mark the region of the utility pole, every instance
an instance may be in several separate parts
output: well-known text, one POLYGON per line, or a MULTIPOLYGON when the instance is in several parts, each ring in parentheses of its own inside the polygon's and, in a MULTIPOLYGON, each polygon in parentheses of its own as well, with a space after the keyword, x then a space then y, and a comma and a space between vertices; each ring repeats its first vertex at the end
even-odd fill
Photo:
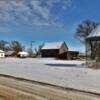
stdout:
POLYGON ((30 45, 29 52, 29 56, 32 57, 33 55, 33 51, 32 48, 33 50, 33 45, 31 45, 35 42, 34 41, 30 41, 30 45))
POLYGON ((32 43, 33 45, 34 41, 31 41, 30 44, 31 51, 33 47, 32 43))

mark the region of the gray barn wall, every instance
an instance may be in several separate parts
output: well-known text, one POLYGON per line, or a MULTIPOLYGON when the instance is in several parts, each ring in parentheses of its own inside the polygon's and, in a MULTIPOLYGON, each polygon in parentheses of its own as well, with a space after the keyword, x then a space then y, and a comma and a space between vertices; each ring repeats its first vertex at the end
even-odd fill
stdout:
POLYGON ((63 53, 68 51, 68 49, 65 44, 63 44, 60 49, 59 52, 59 54, 63 53))
POLYGON ((41 50, 42 57, 57 57, 59 53, 59 49, 53 49, 55 50, 51 49, 49 50, 41 50))

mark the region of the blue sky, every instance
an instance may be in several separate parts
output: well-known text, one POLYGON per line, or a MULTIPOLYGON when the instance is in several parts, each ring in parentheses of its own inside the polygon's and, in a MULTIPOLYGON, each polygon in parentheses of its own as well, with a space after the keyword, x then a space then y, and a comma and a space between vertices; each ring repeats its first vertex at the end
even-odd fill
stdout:
POLYGON ((99 22, 100 18, 100 0, 0 0, 0 39, 9 41, 12 40, 17 40, 21 42, 25 45, 29 46, 30 42, 31 41, 35 41, 33 44, 34 46, 39 44, 47 42, 60 41, 65 41, 71 49, 75 49, 78 50, 83 51, 84 47, 74 36, 78 24, 79 24, 83 21, 88 19, 94 21, 99 22))

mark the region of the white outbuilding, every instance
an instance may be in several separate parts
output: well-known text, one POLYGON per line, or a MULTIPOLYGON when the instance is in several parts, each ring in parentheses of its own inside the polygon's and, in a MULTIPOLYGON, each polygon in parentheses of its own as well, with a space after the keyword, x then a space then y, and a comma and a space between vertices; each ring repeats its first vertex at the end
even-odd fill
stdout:
POLYGON ((22 51, 18 53, 18 57, 25 58, 29 56, 28 52, 22 51))
POLYGON ((1 50, 0 51, 0 58, 4 58, 5 56, 5 51, 1 50))

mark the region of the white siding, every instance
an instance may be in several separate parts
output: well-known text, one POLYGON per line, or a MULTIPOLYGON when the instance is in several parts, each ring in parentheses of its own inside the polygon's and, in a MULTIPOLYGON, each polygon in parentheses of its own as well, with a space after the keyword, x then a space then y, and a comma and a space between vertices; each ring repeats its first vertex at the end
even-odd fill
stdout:
POLYGON ((4 58, 5 57, 5 53, 3 52, 0 53, 0 58, 4 58))

